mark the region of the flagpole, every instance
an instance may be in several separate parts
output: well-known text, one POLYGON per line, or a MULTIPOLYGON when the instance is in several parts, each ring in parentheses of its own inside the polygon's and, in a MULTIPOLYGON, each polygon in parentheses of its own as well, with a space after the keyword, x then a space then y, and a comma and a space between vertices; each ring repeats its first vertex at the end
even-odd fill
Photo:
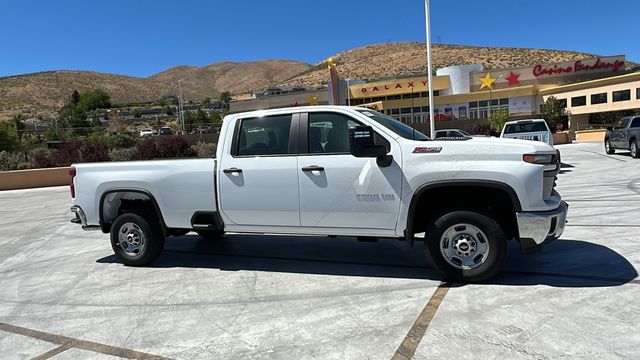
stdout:
POLYGON ((429 0, 425 0, 425 17, 426 35, 427 57, 427 73, 428 83, 429 105, 430 132, 430 137, 433 139, 435 135, 435 125, 434 112, 433 99, 432 76, 432 68, 431 45, 430 23, 429 6, 429 0))

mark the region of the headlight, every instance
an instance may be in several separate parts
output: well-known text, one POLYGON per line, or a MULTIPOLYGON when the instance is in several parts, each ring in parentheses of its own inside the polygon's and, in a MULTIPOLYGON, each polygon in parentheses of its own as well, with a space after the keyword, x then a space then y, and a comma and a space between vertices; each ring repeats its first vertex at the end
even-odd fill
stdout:
POLYGON ((523 157, 523 161, 530 163, 537 164, 548 164, 552 163, 553 159, 553 155, 551 154, 524 154, 523 157))

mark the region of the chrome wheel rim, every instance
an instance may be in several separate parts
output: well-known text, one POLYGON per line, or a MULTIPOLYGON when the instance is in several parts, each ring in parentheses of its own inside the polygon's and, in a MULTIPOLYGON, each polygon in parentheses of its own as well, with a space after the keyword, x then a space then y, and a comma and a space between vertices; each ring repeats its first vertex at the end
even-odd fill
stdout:
POLYGON ((606 152, 610 152, 611 148, 610 142, 608 140, 606 141, 605 142, 605 146, 606 152))
POLYGON ((128 222, 121 225, 118 234, 118 245, 127 255, 132 256, 137 256, 144 250, 145 246, 145 237, 144 233, 140 227, 136 223, 128 222))
POLYGON ((636 157, 637 153, 637 147, 635 142, 632 142, 630 146, 630 152, 632 157, 636 157))
POLYGON ((487 258, 490 250, 489 242, 488 238, 482 230, 473 225, 465 223, 461 223, 452 226, 444 231, 440 239, 440 251, 445 260, 452 266, 458 269, 468 270, 477 268, 483 264, 487 258))

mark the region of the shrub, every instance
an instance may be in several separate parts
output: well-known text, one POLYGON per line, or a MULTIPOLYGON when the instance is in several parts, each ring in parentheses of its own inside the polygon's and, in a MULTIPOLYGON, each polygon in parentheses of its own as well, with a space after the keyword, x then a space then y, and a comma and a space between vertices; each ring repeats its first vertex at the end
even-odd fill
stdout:
POLYGON ((115 161, 128 161, 135 160, 136 158, 137 150, 134 146, 129 148, 119 149, 113 149, 109 150, 109 156, 110 160, 115 161))
POLYGON ((195 155, 188 143, 183 137, 176 135, 170 136, 161 136, 157 143, 156 143, 160 157, 165 158, 190 157, 195 155))
POLYGON ((103 162, 109 160, 107 149, 104 143, 85 141, 81 141, 78 147, 79 156, 80 162, 103 162))
POLYGON ((152 139, 149 139, 138 142, 136 145, 136 158, 139 160, 149 160, 154 159, 159 157, 159 153, 154 140, 152 139))
POLYGON ((472 129, 472 133, 478 135, 491 135, 491 124, 486 121, 478 121, 473 125, 472 129))
POLYGON ((4 151, 0 151, 0 171, 4 171, 17 170, 18 166, 24 159, 23 155, 19 153, 15 153, 4 151))
POLYGON ((217 143, 209 143, 201 141, 191 147, 192 151, 196 154, 196 156, 203 158, 215 158, 216 156, 217 143))

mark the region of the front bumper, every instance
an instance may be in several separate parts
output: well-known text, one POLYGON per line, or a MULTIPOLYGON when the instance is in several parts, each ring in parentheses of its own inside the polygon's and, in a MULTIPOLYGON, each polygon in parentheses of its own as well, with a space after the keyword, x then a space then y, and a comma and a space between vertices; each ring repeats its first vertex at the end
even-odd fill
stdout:
POLYGON ((75 205, 70 208, 70 211, 74 213, 75 214, 75 218, 71 219, 70 222, 75 224, 79 224, 81 225, 83 230, 99 230, 101 226, 89 225, 88 226, 87 222, 85 214, 81 207, 75 205))
POLYGON ((568 210, 568 203, 561 201, 559 207, 554 210, 542 212, 521 212, 517 213, 517 219, 521 249, 523 253, 529 253, 541 249, 544 244, 557 239, 562 235, 565 227, 568 210))

